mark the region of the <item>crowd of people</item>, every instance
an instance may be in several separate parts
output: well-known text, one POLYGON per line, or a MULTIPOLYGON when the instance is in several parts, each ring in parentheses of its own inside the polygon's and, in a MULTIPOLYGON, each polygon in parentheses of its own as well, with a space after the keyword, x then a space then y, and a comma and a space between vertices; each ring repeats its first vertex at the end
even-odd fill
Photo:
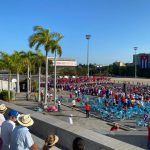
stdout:
MULTIPOLYGON (((115 84, 110 82, 110 78, 80 78, 76 79, 61 79, 57 81, 57 86, 62 89, 75 93, 70 95, 70 98, 72 98, 72 110, 75 110, 76 104, 80 96, 81 100, 85 99, 84 95, 91 95, 96 96, 100 98, 103 98, 105 107, 109 107, 109 105, 116 106, 120 103, 122 104, 122 110, 125 110, 130 107, 139 106, 145 107, 144 104, 145 101, 148 102, 150 101, 150 87, 146 85, 141 84, 133 85, 129 83, 119 84, 115 84)), ((0 150, 24 150, 22 149, 29 150, 27 149, 36 150, 40 148, 35 144, 31 134, 28 128, 34 124, 33 120, 29 114, 20 114, 15 110, 10 110, 8 113, 8 118, 6 121, 4 115, 7 109, 7 108, 4 104, 0 104, 0 109, 0 150)), ((55 144, 59 142, 59 137, 54 134, 49 134, 45 140, 45 144, 40 149, 46 150, 50 150, 55 144)), ((79 137, 74 139, 72 147, 73 147, 73 150, 85 150, 85 144, 83 139, 79 137)), ((84 100, 85 104, 86 117, 89 118, 90 112, 91 107, 86 98, 85 102, 84 100)), ((148 146, 150 150, 150 120, 148 120, 148 146)), ((109 131, 117 131, 119 128, 119 124, 115 124, 109 131)), ((61 109, 61 100, 58 100, 58 111, 62 110, 61 109)), ((49 88, 53 87, 53 83, 52 80, 49 84, 49 88)), ((44 100, 44 92, 41 96, 44 100)), ((97 99, 100 100, 102 99, 97 99)))

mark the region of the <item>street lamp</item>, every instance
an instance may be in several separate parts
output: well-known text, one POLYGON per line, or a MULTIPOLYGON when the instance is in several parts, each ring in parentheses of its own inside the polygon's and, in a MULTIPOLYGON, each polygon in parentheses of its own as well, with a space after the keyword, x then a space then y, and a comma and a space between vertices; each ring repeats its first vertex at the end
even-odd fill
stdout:
POLYGON ((136 52, 138 48, 139 47, 134 47, 135 55, 134 59, 135 65, 135 79, 137 76, 137 63, 136 60, 137 62, 136 58, 137 60, 136 56, 136 52))
POLYGON ((54 103, 56 106, 56 49, 55 51, 54 64, 54 103))
POLYGON ((87 75, 89 78, 89 40, 91 37, 91 35, 86 35, 86 39, 88 40, 87 49, 87 75))

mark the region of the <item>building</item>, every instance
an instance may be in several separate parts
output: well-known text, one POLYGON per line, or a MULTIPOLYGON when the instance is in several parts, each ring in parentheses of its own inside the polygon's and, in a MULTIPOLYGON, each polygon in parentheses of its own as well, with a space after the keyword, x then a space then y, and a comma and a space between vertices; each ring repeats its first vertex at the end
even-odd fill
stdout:
MULTIPOLYGON (((57 75, 65 75, 63 74, 67 75, 69 73, 67 72, 71 72, 69 74, 75 75, 76 74, 76 70, 77 62, 75 59, 61 58, 56 58, 57 73, 57 75)), ((54 67, 54 57, 50 57, 52 58, 48 58, 52 61, 53 64, 52 64, 54 67)), ((50 70, 53 72, 51 73, 54 73, 54 69, 50 70)))
POLYGON ((125 66, 126 66, 125 63, 124 63, 121 61, 117 61, 113 63, 115 65, 120 67, 125 66))
POLYGON ((138 54, 135 55, 134 53, 133 58, 133 66, 135 63, 135 59, 136 61, 136 65, 144 69, 150 68, 150 54, 142 53, 138 54))
MULTIPOLYGON (((56 58, 56 66, 60 66, 65 67, 70 66, 74 67, 77 66, 77 61, 75 59, 61 58, 56 58)), ((55 58, 51 57, 48 59, 52 60, 54 66, 54 59, 55 58)))

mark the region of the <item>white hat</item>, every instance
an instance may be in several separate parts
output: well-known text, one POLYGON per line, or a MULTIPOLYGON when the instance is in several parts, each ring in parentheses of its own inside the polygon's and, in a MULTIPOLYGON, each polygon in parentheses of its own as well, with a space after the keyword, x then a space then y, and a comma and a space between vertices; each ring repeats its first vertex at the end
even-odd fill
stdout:
POLYGON ((34 122, 30 116, 30 114, 21 114, 21 116, 20 114, 18 118, 17 116, 17 120, 19 124, 26 127, 31 126, 32 126, 34 122))
POLYGON ((0 104, 0 113, 2 113, 7 110, 7 106, 6 108, 5 104, 0 104))
POLYGON ((57 135, 55 135, 51 134, 50 136, 49 134, 45 141, 45 142, 49 148, 50 145, 50 147, 54 145, 58 142, 59 139, 57 135))

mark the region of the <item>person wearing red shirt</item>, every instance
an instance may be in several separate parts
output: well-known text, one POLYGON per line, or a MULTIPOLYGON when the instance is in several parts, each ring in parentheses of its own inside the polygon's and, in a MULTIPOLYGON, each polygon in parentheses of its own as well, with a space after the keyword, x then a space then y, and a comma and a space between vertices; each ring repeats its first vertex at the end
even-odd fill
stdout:
POLYGON ((125 101, 125 97, 123 95, 121 98, 121 99, 123 105, 125 101))
POLYGON ((116 131, 120 130, 119 129, 119 125, 120 124, 116 123, 111 127, 109 134, 114 135, 116 131))
POLYGON ((90 105, 86 102, 85 107, 86 113, 86 117, 89 118, 90 105))
POLYGON ((110 131, 117 131, 119 129, 119 125, 120 124, 116 123, 111 127, 110 131))

